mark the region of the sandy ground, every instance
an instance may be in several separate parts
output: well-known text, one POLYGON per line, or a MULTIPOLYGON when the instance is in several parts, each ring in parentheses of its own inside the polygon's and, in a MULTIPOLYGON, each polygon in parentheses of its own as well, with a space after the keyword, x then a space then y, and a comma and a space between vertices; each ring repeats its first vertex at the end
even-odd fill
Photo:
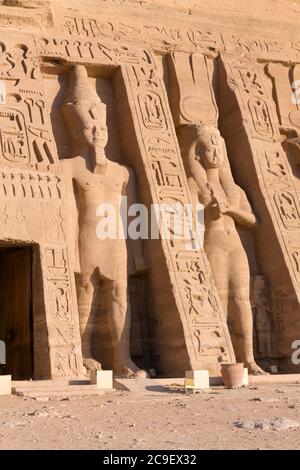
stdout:
POLYGON ((120 391, 111 392, 104 395, 63 400, 36 401, 14 396, 0 398, 0 449, 106 449, 110 450, 161 449, 300 449, 300 385, 264 386, 260 385, 238 390, 226 390, 221 387, 214 388, 209 391, 187 395, 179 391, 151 392, 140 393, 120 391), (274 422, 286 423, 299 424, 298 428, 271 430, 267 424, 276 418, 281 418, 274 422), (250 429, 239 428, 240 424, 250 429))

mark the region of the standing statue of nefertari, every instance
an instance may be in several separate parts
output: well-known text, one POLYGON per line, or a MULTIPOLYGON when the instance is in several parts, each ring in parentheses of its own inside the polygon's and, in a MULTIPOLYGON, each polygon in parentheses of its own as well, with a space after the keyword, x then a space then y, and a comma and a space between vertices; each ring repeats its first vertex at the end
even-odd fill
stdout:
POLYGON ((202 125, 184 125, 178 128, 178 136, 186 173, 194 207, 201 202, 204 206, 204 222, 205 226, 204 245, 204 250, 208 258, 223 308, 226 315, 233 346, 237 362, 243 362, 248 369, 250 374, 264 374, 265 372, 255 363, 253 351, 253 319, 250 301, 250 274, 247 256, 240 239, 236 224, 252 230, 256 224, 256 218, 254 214, 244 191, 234 182, 228 160, 224 141, 216 127, 202 125))

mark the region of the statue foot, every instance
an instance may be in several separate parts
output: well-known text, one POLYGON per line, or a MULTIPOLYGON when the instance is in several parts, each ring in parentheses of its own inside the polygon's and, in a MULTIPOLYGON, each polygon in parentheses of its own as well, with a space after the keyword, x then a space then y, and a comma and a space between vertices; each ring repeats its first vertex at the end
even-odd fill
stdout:
POLYGON ((129 361, 131 362, 121 365, 120 365, 114 368, 114 373, 115 377, 120 378, 137 378, 144 379, 149 377, 149 374, 145 371, 141 369, 140 369, 135 365, 133 361, 129 361))
POLYGON ((268 372, 267 372, 262 369, 254 362, 248 362, 250 363, 245 363, 245 367, 249 369, 248 370, 249 375, 269 375, 268 372))
POLYGON ((99 362, 92 358, 83 358, 83 364, 87 371, 87 372, 95 370, 102 370, 101 364, 99 362))

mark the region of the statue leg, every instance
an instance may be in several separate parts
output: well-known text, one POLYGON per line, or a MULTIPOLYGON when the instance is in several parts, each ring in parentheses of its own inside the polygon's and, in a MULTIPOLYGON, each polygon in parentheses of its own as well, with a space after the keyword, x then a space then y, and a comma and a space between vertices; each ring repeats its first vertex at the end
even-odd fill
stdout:
POLYGON ((91 309, 94 291, 94 287, 91 274, 78 274, 76 278, 77 296, 78 301, 79 319, 82 348, 83 360, 84 365, 87 370, 101 370, 101 365, 99 362, 92 358, 92 349, 91 351, 92 341, 93 324, 91 321, 91 309))
POLYGON ((113 345, 114 363, 114 371, 117 376, 128 377, 135 377, 146 378, 147 376, 146 372, 138 368, 131 358, 130 351, 130 341, 131 319, 130 304, 128 300, 127 284, 127 280, 125 281, 109 281, 109 290, 110 292, 108 309, 109 313, 109 326, 113 345))
POLYGON ((225 315, 227 318, 228 304, 228 290, 229 286, 228 269, 228 254, 225 249, 220 248, 213 243, 209 243, 205 242, 205 252, 207 256, 213 276, 225 315))
POLYGON ((250 274, 247 256, 242 247, 238 247, 229 253, 229 272, 230 276, 229 289, 229 298, 228 311, 230 316, 231 332, 231 336, 237 362, 243 362, 248 369, 249 373, 255 375, 266 374, 255 362, 253 352, 253 318, 250 300, 250 274))

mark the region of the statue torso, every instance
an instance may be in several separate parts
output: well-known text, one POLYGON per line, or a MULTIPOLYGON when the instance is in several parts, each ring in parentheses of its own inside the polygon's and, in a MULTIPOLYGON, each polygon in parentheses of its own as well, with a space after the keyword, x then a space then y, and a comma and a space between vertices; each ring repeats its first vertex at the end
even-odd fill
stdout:
POLYGON ((108 161, 104 174, 96 174, 88 170, 82 162, 78 161, 74 164, 73 178, 75 182, 77 192, 77 196, 79 231, 79 250, 81 271, 86 273, 91 272, 97 267, 101 275, 109 279, 117 279, 127 277, 127 253, 126 240, 120 237, 118 229, 121 197, 126 195, 126 167, 120 165, 114 162, 108 161), (116 235, 111 238, 100 238, 97 232, 97 226, 103 218, 98 211, 102 204, 106 204, 102 208, 102 215, 106 212, 110 215, 114 213, 117 219, 117 226, 116 235), (107 207, 111 208, 106 211, 107 207))

